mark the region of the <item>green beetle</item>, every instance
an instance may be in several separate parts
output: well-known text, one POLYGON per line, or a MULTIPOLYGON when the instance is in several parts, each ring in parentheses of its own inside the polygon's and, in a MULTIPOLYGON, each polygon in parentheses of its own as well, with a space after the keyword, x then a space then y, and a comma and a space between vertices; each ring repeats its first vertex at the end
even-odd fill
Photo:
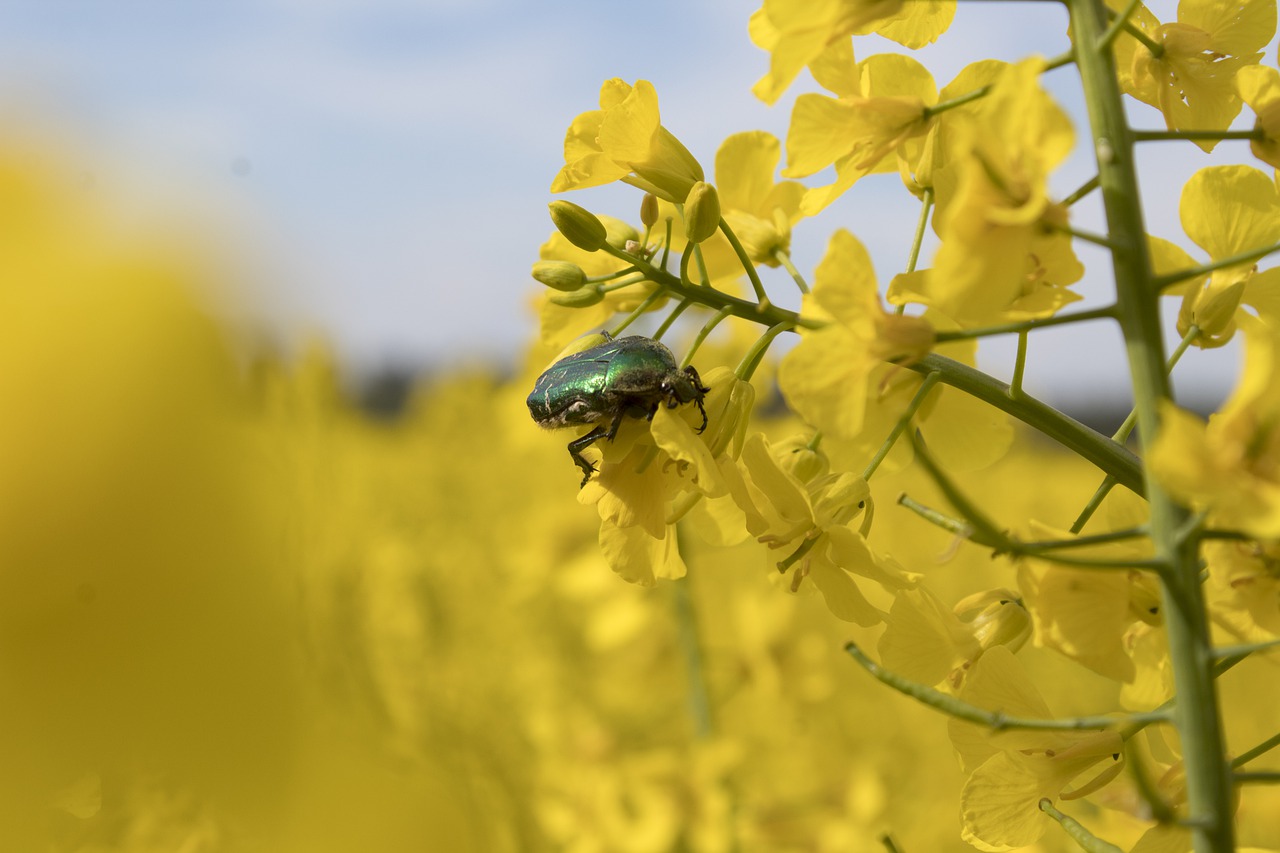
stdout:
POLYGON ((581 452, 601 438, 613 440, 625 416, 651 419, 661 404, 671 408, 690 402, 696 403, 702 416, 701 434, 708 424, 703 399, 710 389, 703 386, 697 371, 691 366, 680 368, 670 350, 660 342, 643 336, 631 336, 610 340, 606 334, 606 341, 558 360, 542 373, 526 401, 534 421, 544 428, 553 429, 599 423, 594 429, 569 443, 568 449, 574 462, 584 473, 582 487, 597 469, 581 452))

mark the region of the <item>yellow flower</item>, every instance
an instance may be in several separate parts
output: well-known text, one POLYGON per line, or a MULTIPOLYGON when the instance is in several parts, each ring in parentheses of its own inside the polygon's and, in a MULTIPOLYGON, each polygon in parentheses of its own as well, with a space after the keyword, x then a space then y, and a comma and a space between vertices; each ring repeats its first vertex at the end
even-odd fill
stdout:
POLYGON ((1084 274, 1065 233, 1046 231, 1046 225, 1066 222, 1066 212, 1049 199, 1047 181, 1050 172, 1072 151, 1073 133, 1070 122, 1037 83, 1044 60, 1032 59, 1008 67, 999 75, 980 112, 948 121, 941 142, 943 150, 933 171, 938 205, 935 221, 942 242, 931 269, 899 282, 890 293, 891 302, 918 301, 934 307, 964 327, 1046 316, 1079 297, 1063 289, 1084 274))
POLYGON ((725 139, 716 154, 715 172, 723 216, 742 244, 751 262, 772 267, 779 267, 777 252, 787 253, 790 249, 791 228, 801 217, 799 212, 800 200, 805 192, 804 186, 792 180, 774 184, 773 178, 780 159, 780 146, 776 138, 762 130, 735 134, 725 139))
MULTIPOLYGON (((1162 626, 1160 589, 1153 574, 1121 569, 1080 569, 1032 559, 1018 567, 1018 585, 1035 620, 1035 645, 1050 648, 1110 679, 1131 684, 1138 674, 1133 657, 1135 636, 1150 626, 1162 626)), ((1138 527, 1147 522, 1147 504, 1131 492, 1118 490, 1109 495, 1100 514, 1094 518, 1099 525, 1086 531, 1101 533, 1138 527)), ((1109 559, 1127 562, 1149 557, 1152 549, 1146 540, 1136 539, 1101 545, 1071 548, 1070 555, 1104 562, 1109 559)), ((1031 521, 1033 539, 1070 541, 1073 534, 1031 521)))
POLYGON ((887 626, 878 646, 883 665, 913 682, 930 685, 945 681, 953 688, 961 684, 967 671, 986 649, 994 645, 1006 645, 1014 651, 1021 647, 1030 634, 1030 618, 1017 595, 1011 591, 1002 589, 990 590, 967 597, 948 609, 929 589, 922 587, 898 591, 886 621, 887 626))
POLYGON ((660 124, 657 94, 651 83, 641 79, 633 86, 615 78, 604 82, 600 95, 600 109, 580 114, 571 125, 566 136, 564 151, 566 164, 553 181, 551 191, 555 193, 601 185, 621 180, 671 202, 682 203, 695 183, 703 179, 703 169, 679 140, 660 124))
POLYGON ((702 378, 710 389, 703 402, 707 415, 707 427, 700 435, 701 414, 696 406, 659 407, 650 421, 626 419, 614 440, 597 442, 587 452, 600 454, 599 471, 579 492, 578 502, 595 505, 601 519, 600 544, 611 567, 627 581, 651 586, 657 578, 679 578, 686 572, 677 544, 676 524, 698 499, 727 495, 728 488, 723 471, 742 446, 742 436, 755 395, 751 387, 726 368, 715 368, 702 378))
POLYGON ((1168 403, 1161 412, 1161 429, 1149 454, 1152 474, 1180 500, 1208 512, 1210 520, 1264 539, 1280 539, 1280 339, 1274 327, 1243 312, 1237 321, 1245 335, 1245 365, 1237 387, 1223 408, 1206 424, 1196 416, 1168 403))
POLYGON ((922 0, 905 3, 901 0, 764 0, 763 5, 750 18, 749 31, 753 43, 771 53, 769 72, 754 85, 753 92, 770 105, 776 101, 804 67, 818 59, 828 47, 843 42, 852 34, 874 32, 913 49, 932 42, 949 26, 955 10, 954 0, 922 0))
POLYGON ((818 429, 844 439, 856 436, 862 428, 872 370, 883 362, 897 358, 916 359, 927 353, 933 344, 932 327, 922 318, 888 314, 881 305, 871 261, 864 246, 850 233, 842 229, 833 234, 825 256, 815 272, 813 291, 804 297, 802 311, 804 317, 827 320, 829 324, 819 329, 801 331, 801 343, 784 358, 779 369, 779 386, 792 408, 818 429))
MULTIPOLYGON (((1280 242, 1280 196, 1272 179, 1260 171, 1246 166, 1220 166, 1201 169, 1190 178, 1183 189, 1180 205, 1181 220, 1185 233, 1215 261, 1280 242)), ((1258 272, 1256 262, 1246 262, 1214 271, 1208 278, 1190 281, 1167 291, 1172 294, 1182 293, 1184 297, 1178 320, 1179 331, 1185 335, 1192 323, 1201 326, 1204 333, 1198 343, 1204 347, 1224 345, 1235 333, 1238 306, 1242 303, 1255 306, 1264 317, 1280 319, 1280 267, 1258 272)))
POLYGON ((1240 642, 1262 642, 1280 637, 1280 543, 1254 543, 1218 540, 1206 542, 1202 552, 1208 568, 1208 578, 1205 587, 1211 618, 1240 642))
POLYGON ((858 574, 891 589, 904 589, 916 580, 890 561, 873 555, 862 535, 848 525, 865 507, 870 494, 865 480, 851 473, 828 474, 818 456, 797 440, 774 447, 759 433, 748 438, 742 451, 742 476, 729 478, 731 493, 746 515, 747 528, 757 540, 772 550, 787 550, 791 554, 778 565, 793 592, 798 592, 807 579, 821 592, 829 609, 840 619, 868 627, 883 620, 884 614, 866 599, 851 575, 858 574))
POLYGON ((796 99, 787 136, 788 165, 783 174, 794 177, 806 177, 835 163, 836 177, 834 184, 809 190, 804 199, 801 212, 811 216, 822 210, 867 174, 895 170, 906 143, 924 136, 931 124, 925 109, 937 102, 937 88, 927 69, 909 57, 882 53, 855 65, 847 62, 843 76, 834 70, 823 76, 824 83, 843 96, 835 98, 817 94, 802 94, 796 99))
MULTIPOLYGON (((975 724, 952 719, 948 729, 968 776, 961 795, 962 838, 982 850, 999 851, 1030 845, 1042 836, 1052 821, 1038 809, 1040 800, 1075 799, 1110 783, 1123 767, 1121 737, 1114 731, 1053 731, 1019 730, 994 733, 975 724), (1068 787, 1080 777, 1087 779, 1072 789, 1068 787)), ((1053 715, 1010 650, 1002 645, 990 649, 973 665, 959 697, 984 710, 1020 717, 1049 718, 1053 715)))
MULTIPOLYGON (((1163 25, 1142 5, 1129 19, 1162 49, 1158 56, 1131 35, 1122 32, 1115 44, 1116 62, 1122 88, 1130 95, 1162 112, 1169 130, 1227 130, 1240 110, 1242 101, 1236 91, 1235 78, 1240 69, 1260 62, 1262 48, 1270 41, 1276 30, 1276 5, 1274 0, 1250 0, 1246 2, 1224 2, 1220 0, 1185 0, 1178 5, 1178 22, 1163 25)), ((1206 152, 1213 149, 1217 140, 1195 140, 1206 152)), ((1121 0, 1109 0, 1116 11, 1127 5, 1121 0)))
POLYGON ((1263 131, 1264 140, 1251 140, 1250 145, 1254 155, 1273 167, 1280 168, 1280 71, 1263 65, 1251 65, 1240 69, 1236 75, 1236 91, 1254 112, 1256 117, 1255 128, 1263 131))

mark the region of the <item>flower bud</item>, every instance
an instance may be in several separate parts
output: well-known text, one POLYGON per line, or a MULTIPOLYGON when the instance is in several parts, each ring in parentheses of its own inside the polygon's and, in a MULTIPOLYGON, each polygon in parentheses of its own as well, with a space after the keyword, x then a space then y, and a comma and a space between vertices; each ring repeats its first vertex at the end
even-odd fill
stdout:
POLYGON ((564 292, 570 292, 578 290, 585 283, 586 276, 582 269, 576 265, 565 261, 545 260, 534 262, 532 270, 532 277, 541 283, 553 289, 564 292))
POLYGON ((720 204, 715 186, 699 180, 692 186, 684 205, 684 213, 687 239, 693 243, 701 243, 715 234, 719 226, 720 216, 720 204))
POLYGON ((549 209, 554 225, 566 239, 575 246, 589 252, 597 251, 605 245, 607 238, 606 228, 597 217, 582 207, 564 200, 550 202, 549 209))
POLYGON ((647 228, 652 228, 657 223, 659 215, 659 209, 657 197, 651 193, 645 193, 640 208, 640 218, 643 225, 647 228))
POLYGON ((636 229, 627 222, 607 215, 600 215, 599 220, 605 226, 607 243, 615 248, 623 249, 628 242, 638 241, 640 236, 636 229))
POLYGON ((1235 314, 1241 300, 1247 279, 1241 278, 1224 287, 1211 283, 1203 289, 1199 288, 1189 291, 1184 298, 1179 314, 1177 325, 1179 333, 1185 336, 1193 324, 1199 327, 1201 334, 1196 343, 1204 349, 1223 345, 1232 337, 1236 329, 1235 314))
POLYGON ((558 293, 549 297, 549 301, 557 305, 572 308, 581 308, 593 306, 601 302, 604 298, 604 294, 597 285, 588 285, 569 293, 558 293))
POLYGON ((993 589, 971 595, 956 603, 954 610, 957 617, 971 627, 975 639, 983 650, 998 645, 1006 646, 1012 651, 1017 651, 1029 639, 1032 629, 1031 617, 1016 594, 1006 589, 993 589))

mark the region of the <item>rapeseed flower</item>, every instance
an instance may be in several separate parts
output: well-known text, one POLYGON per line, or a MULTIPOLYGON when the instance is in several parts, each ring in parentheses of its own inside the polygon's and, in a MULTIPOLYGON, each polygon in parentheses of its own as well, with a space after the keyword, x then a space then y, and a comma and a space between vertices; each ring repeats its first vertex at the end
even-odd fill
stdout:
MULTIPOLYGON (((968 776, 961 794, 962 838, 982 851, 1002 851, 1035 843, 1053 822, 1038 809, 1040 800, 1075 799, 1110 783, 1122 768, 1123 740, 1115 731, 1061 731, 1015 730, 994 733, 975 724, 954 719, 949 724, 950 736, 968 776), (1087 779, 1073 788, 1068 787, 1081 776, 1087 779)), ((982 709, 1015 717, 1048 719, 1054 716, 1011 651, 1000 645, 989 649, 971 668, 959 697, 982 709)))
MULTIPOLYGON (((1213 262, 1280 242, 1280 197, 1273 179, 1257 169, 1245 166, 1217 166, 1198 170, 1184 186, 1179 208, 1183 228, 1189 238, 1208 253, 1213 262)), ((1194 322, 1203 332, 1196 342, 1203 347, 1224 345, 1235 334, 1239 304, 1252 305, 1268 319, 1280 320, 1280 268, 1258 271, 1256 260, 1214 270, 1206 280, 1201 277, 1169 290, 1184 295, 1178 318, 1178 330, 1185 335, 1194 322)))
POLYGON ((926 110, 938 101, 937 88, 929 71, 912 58, 891 54, 876 55, 854 65, 851 53, 844 62, 833 63, 820 80, 839 97, 803 93, 795 101, 787 138, 788 165, 783 174, 792 177, 805 177, 834 164, 837 180, 827 186, 810 189, 805 195, 801 209, 805 216, 816 215, 867 174, 897 170, 900 159, 914 162, 919 156, 919 142, 908 152, 908 143, 922 139, 932 125, 926 110))
POLYGON ((770 53, 770 71, 753 86, 753 92, 767 103, 774 103, 805 66, 815 61, 832 46, 847 44, 849 36, 856 33, 876 32, 905 46, 914 49, 932 42, 949 27, 955 11, 954 0, 921 0, 917 3, 896 0, 765 0, 761 8, 752 14, 749 26, 750 37, 756 45, 770 53))
POLYGON ((1070 121, 1038 84, 1044 60, 1033 59, 1003 68, 978 112, 955 117, 944 126, 933 172, 938 208, 934 221, 942 241, 931 269, 916 274, 890 293, 891 302, 916 301, 929 304, 964 327, 1048 316, 1078 297, 1064 288, 1082 277, 1083 269, 1071 249, 1069 236, 1053 228, 1066 222, 1066 211, 1049 199, 1047 178, 1069 153, 1075 140, 1070 121))
MULTIPOLYGON (((1162 25, 1145 6, 1139 5, 1129 20, 1160 48, 1158 54, 1129 34, 1121 33, 1114 46, 1119 79, 1125 92, 1162 112, 1169 130, 1227 130, 1242 107, 1236 87, 1237 72, 1262 60, 1262 49, 1270 42, 1276 31, 1276 3, 1272 0, 1226 3, 1215 0, 1185 0, 1178 5, 1177 22, 1162 25)), ((1217 140, 1193 140, 1206 151, 1214 149, 1217 140)), ((1114 0, 1110 4, 1118 11, 1127 4, 1114 0)))
POLYGON ((828 322, 823 328, 801 330, 801 343, 784 357, 779 369, 779 386, 792 408, 818 429, 840 438, 853 438, 862 429, 872 371, 884 362, 896 359, 914 360, 929 352, 933 342, 932 326, 925 319, 886 313, 879 297, 874 272, 865 247, 850 233, 842 229, 833 234, 824 257, 815 273, 812 292, 804 297, 801 316, 828 322))
POLYGON ((725 139, 716 153, 715 172, 724 219, 739 239, 751 262, 772 267, 779 266, 778 252, 790 252, 791 227, 801 218, 799 210, 805 187, 794 181, 773 182, 781 154, 778 139, 760 130, 731 135, 725 139))
POLYGON ((703 179, 702 167, 677 138, 661 125, 656 91, 650 81, 640 80, 633 86, 615 78, 604 82, 599 95, 600 109, 583 113, 576 117, 567 132, 564 149, 565 165, 552 182, 551 191, 555 193, 603 185, 616 181, 628 183, 667 201, 683 203, 693 185, 703 179))
POLYGON ((1210 524, 1221 524, 1266 540, 1280 539, 1280 337, 1271 323, 1241 313, 1238 322, 1245 335, 1245 365, 1232 396, 1207 424, 1195 415, 1168 403, 1161 410, 1161 428, 1149 453, 1152 474, 1180 500, 1207 513, 1210 524))

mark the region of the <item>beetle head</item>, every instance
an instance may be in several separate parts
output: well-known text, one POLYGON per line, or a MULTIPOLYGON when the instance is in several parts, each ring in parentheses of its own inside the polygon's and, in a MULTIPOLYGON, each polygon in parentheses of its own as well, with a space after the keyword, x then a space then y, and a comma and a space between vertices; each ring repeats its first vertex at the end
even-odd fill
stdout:
POLYGON ((696 402, 702 417, 702 424, 698 431, 700 433, 705 430, 708 420, 703 401, 705 395, 711 389, 702 385, 700 377, 696 369, 691 365, 686 367, 681 371, 673 374, 663 381, 662 390, 666 398, 668 407, 673 408, 683 403, 696 402))

